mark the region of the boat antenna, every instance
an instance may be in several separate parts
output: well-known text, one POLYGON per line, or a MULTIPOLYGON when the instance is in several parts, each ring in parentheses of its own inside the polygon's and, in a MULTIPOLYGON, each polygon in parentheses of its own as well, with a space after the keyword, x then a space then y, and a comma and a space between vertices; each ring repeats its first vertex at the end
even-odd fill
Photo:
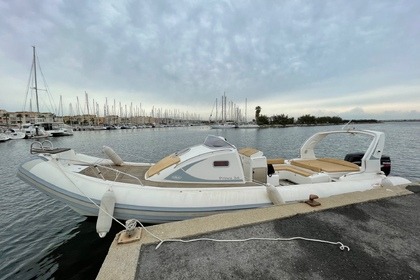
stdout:
POLYGON ((351 130, 349 129, 354 129, 354 126, 353 128, 349 128, 347 129, 347 125, 348 127, 352 121, 352 119, 348 121, 342 128, 342 130, 346 130, 344 129, 351 130))

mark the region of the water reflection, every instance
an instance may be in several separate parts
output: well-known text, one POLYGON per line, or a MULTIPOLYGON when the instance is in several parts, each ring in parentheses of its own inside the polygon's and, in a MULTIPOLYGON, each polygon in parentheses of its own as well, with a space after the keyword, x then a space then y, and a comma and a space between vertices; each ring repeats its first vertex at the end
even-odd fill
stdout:
POLYGON ((96 232, 96 222, 92 219, 86 219, 78 223, 75 227, 65 234, 67 238, 60 241, 48 250, 43 250, 42 254, 25 264, 21 269, 14 273, 13 277, 21 279, 49 279, 53 278, 60 279, 95 279, 98 272, 107 254, 109 247, 115 236, 123 228, 118 224, 114 223, 109 233, 105 238, 99 238, 96 232))

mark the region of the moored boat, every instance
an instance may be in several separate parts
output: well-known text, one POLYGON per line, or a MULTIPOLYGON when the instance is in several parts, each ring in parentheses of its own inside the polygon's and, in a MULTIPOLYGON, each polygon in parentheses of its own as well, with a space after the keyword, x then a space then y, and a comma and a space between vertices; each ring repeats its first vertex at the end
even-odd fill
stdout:
POLYGON ((10 140, 10 136, 4 133, 0 133, 0 142, 5 142, 9 140, 10 140))
POLYGON ((72 127, 61 122, 40 122, 35 124, 38 125, 36 126, 42 127, 45 132, 50 136, 55 137, 68 136, 72 136, 73 134, 73 129, 72 127))
POLYGON ((160 223, 185 219, 229 211, 265 207, 275 204, 294 203, 306 200, 313 194, 323 197, 352 192, 369 190, 375 188, 407 184, 411 182, 401 177, 390 176, 381 169, 381 162, 385 139, 383 132, 364 130, 344 130, 317 133, 306 141, 300 151, 300 157, 292 159, 267 159, 263 152, 253 148, 238 149, 222 137, 209 135, 202 144, 196 145, 174 153, 155 163, 125 162, 108 147, 104 147, 104 152, 108 155, 108 159, 95 157, 78 153, 68 148, 54 148, 40 143, 32 147, 31 152, 38 155, 19 166, 18 173, 19 178, 43 191, 55 199, 62 201, 80 214, 86 216, 98 216, 98 206, 105 197, 112 196, 115 203, 111 215, 120 220, 126 220, 134 218, 146 223, 160 223), (357 160, 360 165, 338 158, 320 158, 315 155, 315 147, 325 138, 335 135, 362 136, 372 138, 368 148, 357 160))
POLYGON ((238 127, 235 128, 246 129, 256 129, 260 127, 258 124, 254 123, 242 123, 236 126, 238 127))
POLYGON ((25 134, 25 133, 15 129, 11 128, 9 128, 6 133, 9 136, 11 140, 15 140, 24 139, 26 135, 25 134))
POLYGON ((23 132, 25 135, 24 139, 37 139, 46 138, 50 135, 47 133, 46 133, 44 129, 38 125, 28 123, 22 125, 21 132, 23 132))
POLYGON ((211 128, 216 129, 230 129, 238 127, 233 123, 231 122, 227 122, 225 123, 219 123, 211 125, 211 128))

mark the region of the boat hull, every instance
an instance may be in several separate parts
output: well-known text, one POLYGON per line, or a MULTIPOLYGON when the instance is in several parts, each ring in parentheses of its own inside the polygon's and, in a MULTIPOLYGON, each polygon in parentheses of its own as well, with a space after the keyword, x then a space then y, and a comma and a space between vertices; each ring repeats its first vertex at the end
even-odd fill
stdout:
MULTIPOLYGON (((228 205, 209 205, 202 207, 198 206, 196 202, 189 205, 182 203, 177 203, 167 206, 162 203, 158 203, 153 200, 143 204, 140 202, 144 196, 150 197, 157 196, 162 192, 162 188, 150 187, 145 187, 141 190, 139 186, 133 186, 137 188, 132 193, 130 202, 121 198, 126 190, 116 187, 112 188, 117 195, 117 201, 114 212, 114 217, 121 220, 135 219, 147 223, 162 223, 188 219, 235 210, 256 208, 270 206, 271 202, 266 200, 256 204, 228 205), (132 203, 133 198, 139 201, 137 205, 132 203)), ((64 186, 57 182, 53 183, 45 180, 27 168, 28 165, 36 167, 37 164, 41 164, 41 162, 33 162, 38 160, 34 160, 20 166, 18 170, 18 177, 30 185, 35 187, 49 196, 66 204, 75 211, 81 215, 86 216, 98 216, 99 211, 97 205, 100 205, 100 198, 102 193, 98 193, 89 197, 78 190, 73 191, 69 191, 68 186, 64 186)), ((183 190, 170 189, 173 194, 183 192, 183 190)), ((109 186, 105 185, 101 188, 104 193, 109 186)), ((171 196, 169 192, 164 196, 171 196)), ((186 188, 184 191, 191 190, 186 188)))
MULTIPOLYGON (((262 185, 247 186, 237 185, 226 187, 217 186, 197 187, 193 185, 182 187, 170 187, 148 186, 146 180, 143 185, 108 181, 83 175, 78 172, 81 168, 86 168, 86 165, 70 165, 65 162, 61 163, 50 156, 39 156, 22 164, 18 170, 18 177, 27 183, 37 188, 53 198, 65 203, 75 211, 84 216, 98 216, 99 211, 98 206, 104 193, 111 188, 115 194, 116 200, 114 217, 121 220, 136 219, 145 223, 162 223, 210 215, 230 211, 266 207, 273 205, 268 195, 266 186, 262 185)), ((324 183, 281 186, 275 187, 285 203, 295 203, 308 199, 310 194, 315 194, 321 197, 326 197, 339 194, 378 188, 385 176, 377 174, 365 174, 358 179, 324 183)), ((393 179, 389 177, 393 184, 410 183, 402 178, 393 179)))

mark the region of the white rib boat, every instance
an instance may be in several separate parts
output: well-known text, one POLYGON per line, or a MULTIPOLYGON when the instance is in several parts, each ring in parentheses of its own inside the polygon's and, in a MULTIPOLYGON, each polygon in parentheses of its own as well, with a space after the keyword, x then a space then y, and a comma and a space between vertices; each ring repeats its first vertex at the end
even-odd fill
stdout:
POLYGON ((25 134, 24 132, 18 131, 14 129, 10 128, 9 128, 6 133, 10 138, 11 140, 15 140, 24 139, 26 135, 25 134))
POLYGON ((0 133, 0 142, 5 142, 11 139, 9 135, 4 133, 0 133))
POLYGON ((385 139, 383 132, 362 130, 321 132, 314 135, 305 142, 301 149, 299 158, 291 159, 267 159, 263 152, 253 148, 238 149, 221 137, 209 135, 202 144, 190 147, 167 156, 155 164, 147 163, 124 162, 110 147, 103 147, 109 159, 94 157, 78 153, 68 148, 54 148, 45 143, 32 144, 31 151, 36 156, 19 166, 18 175, 22 180, 46 193, 54 199, 64 202, 81 215, 88 216, 98 216, 98 206, 105 197, 114 201, 111 214, 118 219, 125 220, 134 218, 147 223, 160 223, 186 219, 228 211, 264 207, 275 204, 300 202, 308 199, 311 193, 321 198, 351 192, 361 192, 375 188, 408 184, 411 182, 401 177, 388 176, 381 169, 389 169, 391 163, 386 159, 381 161, 385 139), (357 135, 370 137, 371 141, 367 150, 352 161, 359 161, 359 165, 342 159, 326 158, 317 158, 314 149, 321 140, 334 135, 357 135))

